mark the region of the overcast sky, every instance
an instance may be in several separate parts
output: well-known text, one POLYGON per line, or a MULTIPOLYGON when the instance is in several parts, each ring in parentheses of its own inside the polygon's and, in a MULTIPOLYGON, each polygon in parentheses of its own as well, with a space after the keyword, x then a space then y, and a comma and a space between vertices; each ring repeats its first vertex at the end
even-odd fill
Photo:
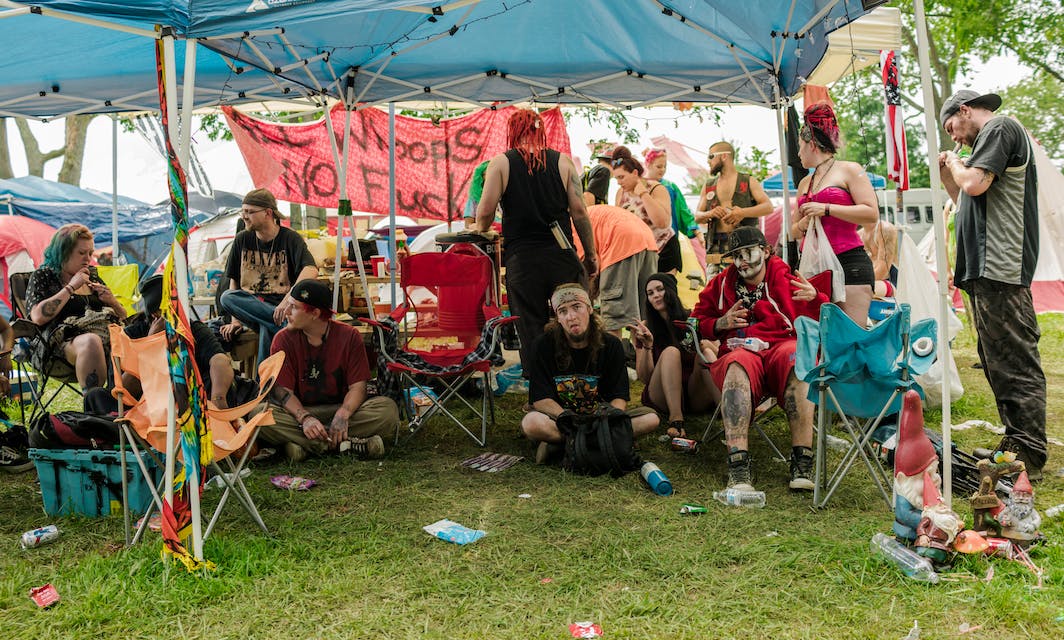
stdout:
MULTIPOLYGON (((709 145, 721 139, 730 139, 747 149, 754 146, 777 153, 778 143, 774 111, 758 107, 740 106, 725 109, 720 124, 701 123, 693 116, 683 115, 671 108, 641 109, 630 113, 630 123, 643 134, 641 142, 629 146, 638 155, 654 136, 665 135, 694 149, 688 152, 697 160, 702 160, 709 145)), ((167 198, 166 173, 164 161, 138 134, 118 132, 118 192, 151 203, 167 198)), ((235 143, 212 142, 199 132, 195 138, 197 153, 209 176, 214 188, 242 193, 254 187, 235 143)), ((101 117, 94 120, 89 129, 81 186, 110 192, 112 183, 112 126, 110 118, 101 117)), ((969 77, 958 81, 957 88, 970 88, 982 92, 1001 90, 1030 73, 1011 58, 996 58, 969 77)), ((616 135, 605 126, 591 126, 575 116, 568 125, 574 154, 586 158, 586 141, 594 139, 616 139, 616 135)), ((45 124, 32 123, 43 150, 61 145, 63 136, 63 122, 45 124)), ((15 175, 25 175, 26 168, 15 124, 9 122, 8 138, 12 146, 12 163, 15 175)), ((62 161, 54 160, 46 166, 45 178, 55 179, 62 161)), ((667 177, 682 185, 685 175, 682 170, 671 168, 667 177)), ((914 100, 921 101, 920 95, 913 95, 914 100)))

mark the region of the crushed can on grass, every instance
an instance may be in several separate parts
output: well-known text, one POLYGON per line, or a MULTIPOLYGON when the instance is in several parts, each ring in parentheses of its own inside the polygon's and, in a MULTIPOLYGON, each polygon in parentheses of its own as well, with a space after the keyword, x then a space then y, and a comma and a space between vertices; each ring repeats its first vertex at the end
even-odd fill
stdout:
POLYGON ((21 545, 23 549, 35 548, 54 541, 59 537, 59 529, 54 525, 49 525, 23 533, 21 537, 21 545))
POLYGON ((47 608, 59 602, 60 598, 58 592, 51 583, 30 589, 29 594, 30 598, 41 608, 47 608))
POLYGON ((706 506, 695 504, 683 504, 679 512, 680 514, 691 515, 695 515, 708 513, 708 510, 706 506))
POLYGON ((671 449, 674 451, 686 453, 694 453, 697 451, 698 441, 692 439, 681 437, 673 437, 671 440, 671 449))
POLYGON ((603 632, 600 626, 590 621, 574 622, 569 625, 569 630, 572 637, 577 638, 598 638, 602 636, 603 632))

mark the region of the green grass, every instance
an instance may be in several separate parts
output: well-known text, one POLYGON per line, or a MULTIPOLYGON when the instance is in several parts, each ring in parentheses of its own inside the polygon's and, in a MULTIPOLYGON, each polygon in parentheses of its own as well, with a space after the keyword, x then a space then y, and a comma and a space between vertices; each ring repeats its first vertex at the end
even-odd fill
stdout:
MULTIPOLYGON (((1043 589, 1021 565, 1006 560, 962 557, 938 587, 911 582, 867 551, 872 533, 889 530, 892 518, 861 468, 853 471, 827 509, 813 513, 808 495, 791 495, 785 488, 787 466, 771 461, 765 444, 753 437, 756 480, 769 496, 764 510, 742 510, 716 505, 709 494, 725 482, 723 449, 712 442, 695 456, 676 455, 654 440, 641 443, 641 455, 658 463, 677 487, 674 497, 659 498, 644 488, 635 474, 618 480, 575 477, 525 462, 498 474, 467 471, 457 463, 479 450, 463 434, 436 422, 380 463, 336 459, 259 465, 248 482, 272 534, 265 537, 234 504, 205 549, 218 570, 201 577, 160 562, 158 536, 132 549, 122 549, 121 518, 85 519, 45 517, 33 473, 0 477, 0 628, 5 638, 171 637, 212 638, 564 638, 570 622, 593 619, 613 638, 901 638, 918 619, 924 638, 959 638, 959 624, 983 625, 984 638, 1049 638, 1064 635, 1064 553, 1061 549, 1064 518, 1042 524, 1050 543, 1033 551, 1034 561, 1045 569, 1043 589), (463 548, 430 538, 420 527, 445 517, 489 532, 486 538, 463 548), (64 530, 58 543, 24 552, 16 546, 20 532, 52 522, 64 530), (318 480, 321 485, 303 494, 273 489, 269 476, 291 472, 318 480), (51 610, 39 611, 27 596, 29 588, 49 582, 56 586, 63 600, 51 610), (680 516, 678 507, 693 500, 710 506, 707 516, 680 516), (982 581, 991 566, 996 573, 989 583, 982 581)), ((974 368, 974 337, 966 329, 956 341, 957 359, 967 393, 953 405, 953 423, 975 418, 998 422, 983 374, 974 368)), ((1064 317, 1043 316, 1042 354, 1049 381, 1049 432, 1063 440, 1061 389, 1064 354, 1064 317)), ((487 450, 531 456, 530 444, 516 437, 522 398, 509 394, 500 400, 497 428, 490 434, 487 450)), ((1037 488, 1041 510, 1064 501, 1063 449, 1051 445, 1046 481, 1037 488)), ((976 429, 955 434, 964 448, 996 442, 997 436, 976 429)), ((785 442, 786 426, 777 417, 768 432, 785 442)), ((954 501, 959 512, 971 517, 963 496, 954 501)), ((926 421, 935 425, 941 414, 929 410, 926 421)), ((217 492, 206 493, 206 505, 217 502, 217 492)))

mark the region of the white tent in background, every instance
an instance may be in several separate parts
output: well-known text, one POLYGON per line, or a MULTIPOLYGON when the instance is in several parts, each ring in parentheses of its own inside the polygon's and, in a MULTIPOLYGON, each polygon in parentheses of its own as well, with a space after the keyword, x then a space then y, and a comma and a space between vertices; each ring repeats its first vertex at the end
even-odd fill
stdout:
POLYGON ((869 66, 880 64, 880 50, 899 50, 902 45, 901 13, 898 8, 880 6, 856 20, 828 34, 827 38, 828 46, 823 58, 807 79, 808 84, 825 86, 834 82, 843 76, 869 66))
MULTIPOLYGON (((1029 135, 1034 152, 1034 159, 1038 175, 1039 243, 1039 256, 1032 284, 1034 306, 1037 313, 1064 312, 1064 175, 1053 165, 1043 147, 1029 135)), ((929 232, 919 244, 919 252, 931 270, 938 273, 935 235, 929 232)))

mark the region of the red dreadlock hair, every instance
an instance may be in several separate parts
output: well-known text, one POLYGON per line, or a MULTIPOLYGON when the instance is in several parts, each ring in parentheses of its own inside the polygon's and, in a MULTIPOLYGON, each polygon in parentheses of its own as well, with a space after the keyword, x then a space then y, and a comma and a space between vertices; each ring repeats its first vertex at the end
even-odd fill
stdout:
POLYGON ((547 143, 544 121, 536 111, 528 109, 517 109, 510 117, 507 126, 507 146, 518 151, 528 167, 528 173, 532 174, 533 170, 545 168, 547 143))

